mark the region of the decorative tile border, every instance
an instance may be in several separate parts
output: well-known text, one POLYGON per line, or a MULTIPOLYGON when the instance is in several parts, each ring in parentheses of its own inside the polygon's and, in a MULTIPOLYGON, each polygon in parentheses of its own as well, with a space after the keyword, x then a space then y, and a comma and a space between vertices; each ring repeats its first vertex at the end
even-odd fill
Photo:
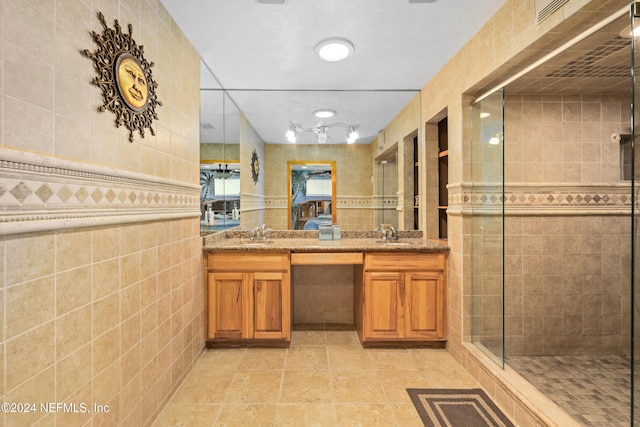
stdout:
POLYGON ((534 214, 561 215, 585 215, 609 213, 624 214, 630 214, 631 204, 631 183, 602 184, 602 185, 566 183, 530 184, 514 183, 505 185, 503 198, 501 184, 486 183, 482 185, 467 183, 449 185, 449 213, 468 215, 481 214, 500 214, 504 205, 505 214, 514 215, 530 215, 534 214))
POLYGON ((265 209, 267 202, 264 195, 256 194, 241 192, 240 197, 240 211, 245 212, 265 209))
POLYGON ((74 162, 17 151, 0 149, 0 234, 4 235, 57 229, 174 218, 198 217, 200 213, 199 186, 182 183, 93 165, 74 162))
MULTIPOLYGON (((338 196, 336 201, 338 209, 380 209, 381 202, 381 197, 377 196, 338 196)), ((264 208, 269 209, 287 209, 288 205, 288 201, 286 196, 266 196, 264 200, 264 208)), ((384 202, 385 209, 396 209, 398 202, 397 197, 389 198, 385 197, 384 202)))

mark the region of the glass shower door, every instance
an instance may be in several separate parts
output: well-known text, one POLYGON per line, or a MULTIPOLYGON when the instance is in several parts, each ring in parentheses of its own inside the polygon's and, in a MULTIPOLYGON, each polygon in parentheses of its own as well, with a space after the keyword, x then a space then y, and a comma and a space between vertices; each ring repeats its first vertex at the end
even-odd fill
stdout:
POLYGON ((631 403, 631 418, 634 426, 640 426, 640 393, 638 389, 640 382, 640 366, 638 362, 640 335, 640 293, 637 287, 640 283, 640 267, 640 249, 639 245, 640 239, 640 228, 638 199, 636 179, 640 170, 636 166, 640 164, 640 155, 635 149, 635 144, 640 141, 640 126, 636 126, 640 121, 640 81, 637 77, 640 72, 640 38, 637 34, 636 29, 640 29, 640 2, 631 3, 632 53, 632 119, 631 123, 632 133, 632 142, 631 146, 633 162, 631 162, 631 177, 632 216, 631 229, 632 259, 631 268, 632 332, 632 348, 631 403))
POLYGON ((502 368, 504 364, 504 196, 504 111, 503 88, 472 106, 471 175, 471 209, 469 226, 471 238, 471 342, 502 368))

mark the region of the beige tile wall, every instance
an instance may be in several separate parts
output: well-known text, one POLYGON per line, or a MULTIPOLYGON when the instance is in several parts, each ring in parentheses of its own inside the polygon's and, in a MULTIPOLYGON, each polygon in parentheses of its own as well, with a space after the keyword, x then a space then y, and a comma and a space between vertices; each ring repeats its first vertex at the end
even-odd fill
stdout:
POLYGON ((341 324, 353 324, 353 291, 354 265, 341 266, 294 266, 292 276, 293 320, 294 324, 334 323, 341 324))
POLYGON ((2 371, 6 386, 2 395, 3 401, 40 403, 65 402, 108 405, 109 414, 46 414, 39 410, 29 414, 4 414, 4 425, 28 425, 42 418, 69 426, 82 425, 92 419, 98 425, 145 425, 155 417, 202 349, 204 292, 201 280, 201 241, 197 234, 200 225, 197 220, 160 221, 114 227, 100 227, 4 237, 0 243, 7 271, 3 276, 2 291, 5 324, 2 348, 7 361, 2 371))
MULTIPOLYGON (((156 210, 141 208, 132 216, 125 206, 102 202, 74 216, 71 204, 22 206, 31 212, 17 222, 12 234, 0 238, 0 331, 0 401, 36 403, 36 412, 26 414, 4 413, 0 418, 2 425, 134 425, 149 425, 202 350, 204 342, 202 260, 198 216, 181 207, 166 205, 156 210), (91 412, 76 414, 67 412, 43 413, 40 403, 88 404, 91 412), (16 233, 34 221, 51 216, 45 231, 37 233, 16 233), (93 413, 93 404, 108 405, 109 413, 93 413)), ((100 169, 89 181, 100 187, 130 182, 128 190, 169 183, 176 199, 189 200, 196 191, 199 169, 199 57, 158 0, 98 1, 61 0, 54 2, 2 2, 0 16, 3 23, 0 71, 4 81, 0 103, 0 157, 10 152, 26 152, 39 158, 33 165, 70 161, 67 168, 79 167, 79 176, 100 169), (147 128, 145 138, 135 133, 133 144, 128 141, 128 130, 115 127, 113 113, 96 111, 102 100, 101 90, 91 84, 95 73, 92 61, 79 53, 84 49, 97 49, 89 32, 103 30, 96 13, 102 11, 110 28, 117 18, 124 29, 132 23, 135 42, 144 45, 145 59, 155 62, 152 75, 158 84, 157 95, 163 105, 156 110, 159 120, 153 122, 155 137, 147 128)), ((13 188, 3 173, 0 185, 7 192, 13 188)), ((38 177, 44 181, 60 179, 54 174, 38 177)))
POLYGON ((265 154, 266 147, 264 143, 253 127, 248 121, 244 115, 240 114, 240 159, 241 181, 241 229, 248 230, 265 223, 265 214, 264 210, 265 204, 265 196, 266 182, 271 173, 265 154), (254 151, 258 158, 260 169, 258 175, 258 180, 254 182, 251 168, 252 158, 254 151))

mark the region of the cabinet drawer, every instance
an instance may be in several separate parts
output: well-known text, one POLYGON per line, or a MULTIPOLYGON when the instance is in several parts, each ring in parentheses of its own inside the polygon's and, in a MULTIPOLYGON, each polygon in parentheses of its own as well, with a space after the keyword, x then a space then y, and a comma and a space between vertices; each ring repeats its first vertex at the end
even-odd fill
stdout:
POLYGON ((387 253, 383 254, 373 253, 367 253, 365 256, 364 267, 365 271, 407 271, 418 270, 422 271, 429 270, 446 270, 446 253, 387 253))
POLYGON ((295 253, 291 254, 291 265, 332 265, 355 264, 363 264, 363 254, 358 252, 359 253, 295 253))
POLYGON ((209 253, 207 259, 207 267, 209 271, 232 271, 236 272, 279 271, 289 271, 289 254, 286 252, 276 252, 242 253, 221 252, 219 253, 209 253))

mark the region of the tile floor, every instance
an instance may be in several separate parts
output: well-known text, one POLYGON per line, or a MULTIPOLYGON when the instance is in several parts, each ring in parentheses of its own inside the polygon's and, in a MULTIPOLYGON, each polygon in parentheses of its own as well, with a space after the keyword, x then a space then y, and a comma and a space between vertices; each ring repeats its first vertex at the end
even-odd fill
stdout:
POLYGON ((520 356, 507 358, 507 363, 511 367, 581 424, 592 427, 625 427, 630 425, 630 409, 631 371, 629 356, 603 356, 520 356))
POLYGON ((423 426, 406 392, 405 388, 471 388, 480 386, 444 349, 362 349, 354 330, 324 330, 293 330, 291 346, 287 349, 214 349, 205 351, 188 376, 157 418, 154 427, 183 426, 382 426, 423 426))

